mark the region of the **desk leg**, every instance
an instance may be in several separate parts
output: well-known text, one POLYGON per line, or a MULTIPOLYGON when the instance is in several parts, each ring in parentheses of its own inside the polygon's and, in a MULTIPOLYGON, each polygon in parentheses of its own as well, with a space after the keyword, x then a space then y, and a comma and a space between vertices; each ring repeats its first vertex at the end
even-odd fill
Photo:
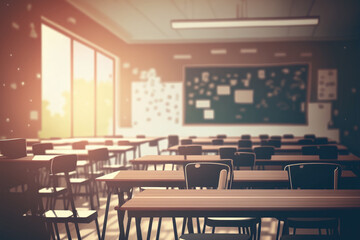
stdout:
POLYGON ((141 156, 141 145, 139 143, 138 148, 138 154, 140 158, 141 156))
POLYGON ((142 240, 141 225, 141 219, 140 217, 136 217, 135 220, 136 220, 136 224, 137 238, 138 240, 142 240))
MULTIPOLYGON (((121 240, 126 239, 125 234, 124 221, 125 211, 119 210, 117 211, 118 219, 119 229, 120 233, 119 238, 121 240)), ((122 189, 117 189, 118 199, 119 207, 120 207, 125 203, 124 194, 125 191, 122 189)))
POLYGON ((113 188, 109 188, 107 199, 105 211, 104 218, 102 234, 102 238, 100 239, 105 240, 105 236, 106 230, 107 220, 108 216, 109 208, 111 197, 112 192, 113 188))

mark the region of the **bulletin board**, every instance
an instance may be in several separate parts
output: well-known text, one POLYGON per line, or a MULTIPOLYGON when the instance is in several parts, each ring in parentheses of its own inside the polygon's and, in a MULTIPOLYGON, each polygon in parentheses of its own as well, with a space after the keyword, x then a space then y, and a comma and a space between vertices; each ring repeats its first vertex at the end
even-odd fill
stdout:
POLYGON ((184 94, 184 124, 307 124, 307 106, 309 79, 309 64, 300 64, 272 65, 250 66, 186 66, 185 71, 184 94))

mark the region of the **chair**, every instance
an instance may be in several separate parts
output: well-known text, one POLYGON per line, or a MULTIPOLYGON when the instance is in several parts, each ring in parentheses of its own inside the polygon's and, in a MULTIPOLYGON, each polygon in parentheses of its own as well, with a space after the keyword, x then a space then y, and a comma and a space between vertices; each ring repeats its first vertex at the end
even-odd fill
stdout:
POLYGON ((304 137, 306 139, 315 139, 316 138, 315 134, 305 134, 304 137))
POLYGON ((146 136, 141 134, 142 135, 136 135, 136 138, 146 138, 146 136))
POLYGON ((194 135, 191 136, 189 136, 189 139, 196 139, 198 137, 194 135))
POLYGON ((227 135, 225 134, 219 134, 215 137, 219 139, 222 138, 227 138, 227 135))
POLYGON ((208 234, 202 233, 204 234, 182 234, 184 235, 180 236, 180 240, 250 240, 252 236, 240 234, 208 234))
POLYGON ((323 146, 319 146, 318 152, 320 160, 321 159, 337 159, 338 157, 338 150, 337 146, 331 145, 327 145, 323 146))
POLYGON ((182 139, 180 142, 181 145, 191 145, 193 143, 192 139, 182 139))
POLYGON ((89 144, 88 141, 84 140, 83 141, 79 141, 72 143, 72 149, 84 149, 87 147, 85 146, 89 144))
POLYGON ((274 135, 269 138, 272 140, 281 140, 282 137, 279 135, 274 135))
POLYGON ((252 141, 250 140, 239 140, 238 143, 238 147, 241 148, 252 148, 252 141))
POLYGON ((188 146, 184 145, 186 146, 179 146, 178 149, 178 155, 202 155, 202 146, 200 145, 194 145, 188 146))
POLYGON ((224 145, 224 140, 222 139, 213 139, 212 141, 212 145, 224 145))
MULTIPOLYGON (((233 177, 233 167, 232 160, 222 160, 215 162, 191 163, 186 165, 184 169, 186 186, 187 189, 201 188, 212 189, 226 189, 231 188, 233 177), (225 174, 222 176, 220 175, 225 174)), ((253 238, 256 239, 257 232, 256 231, 256 225, 260 223, 260 219, 253 218, 233 217, 228 218, 222 217, 207 217, 204 222, 204 226, 202 232, 204 235, 206 226, 212 227, 212 232, 214 235, 216 227, 238 227, 240 234, 240 230, 242 227, 244 231, 252 233, 249 239, 253 238)), ((260 230, 260 224, 259 227, 260 230)))
MULTIPOLYGON (((274 153, 275 151, 273 146, 262 146, 258 147, 255 147, 254 150, 255 155, 256 159, 271 159, 271 157, 274 153)), ((264 165, 262 165, 262 169, 265 169, 264 165)))
POLYGON ((10 139, 0 140, 0 153, 5 156, 9 158, 19 158, 24 157, 27 155, 26 146, 26 139, 20 138, 16 138, 14 139, 10 139))
POLYGON ((297 143, 299 144, 297 145, 312 145, 314 144, 314 140, 311 138, 307 138, 305 139, 299 139, 297 143))
POLYGON ((282 147, 281 146, 281 140, 275 139, 270 139, 269 141, 268 139, 266 146, 272 146, 278 148, 282 147))
POLYGON ((316 137, 314 141, 315 144, 319 145, 324 144, 328 144, 328 138, 326 137, 316 137))
POLYGON ((243 134, 242 136, 241 134, 241 139, 244 140, 250 140, 251 139, 251 135, 247 134, 243 134))
POLYGON ((95 221, 96 228, 98 239, 101 239, 98 221, 98 213, 94 210, 88 210, 78 211, 75 206, 72 189, 72 185, 70 182, 69 172, 74 171, 76 168, 77 155, 62 155, 54 157, 51 163, 51 174, 64 173, 66 184, 68 191, 68 201, 70 202, 71 210, 54 210, 56 209, 49 210, 44 213, 45 220, 48 225, 49 230, 54 240, 55 239, 55 235, 53 231, 53 225, 58 239, 60 239, 58 230, 57 223, 64 223, 67 233, 68 239, 71 239, 71 234, 69 228, 68 223, 74 223, 78 239, 81 239, 80 231, 78 223, 89 223, 95 221))
POLYGON ((168 148, 173 147, 171 146, 179 145, 179 136, 177 135, 169 135, 168 138, 168 148))
POLYGON ((316 146, 302 146, 302 155, 318 155, 318 147, 316 146))
MULTIPOLYGON (((338 189, 339 179, 341 175, 341 169, 340 165, 336 164, 328 163, 301 163, 299 164, 295 164, 287 165, 284 170, 288 172, 290 184, 291 189, 338 189)), ((293 228, 294 236, 296 233, 296 228, 312 228, 319 229, 320 236, 321 234, 320 230, 323 229, 331 230, 331 232, 334 236, 338 236, 338 219, 334 218, 287 218, 284 225, 284 229, 287 233, 289 228, 293 228)), ((299 239, 297 238, 292 238, 288 237, 287 239, 299 239)))
POLYGON ((259 137, 260 139, 264 140, 269 138, 269 135, 267 134, 260 134, 259 137))
POLYGON ((32 145, 32 153, 35 155, 44 155, 46 154, 46 150, 50 150, 54 149, 52 143, 37 143, 32 145))
POLYGON ((294 137, 294 135, 292 134, 284 134, 283 137, 285 139, 293 139, 294 137))
POLYGON ((235 154, 237 150, 237 148, 231 147, 221 147, 219 150, 219 154, 221 159, 233 159, 235 156, 235 154))
POLYGON ((240 170, 241 167, 250 167, 250 168, 252 171, 254 166, 255 160, 255 155, 254 153, 244 152, 237 152, 236 151, 235 156, 233 159, 234 169, 236 170, 240 170))

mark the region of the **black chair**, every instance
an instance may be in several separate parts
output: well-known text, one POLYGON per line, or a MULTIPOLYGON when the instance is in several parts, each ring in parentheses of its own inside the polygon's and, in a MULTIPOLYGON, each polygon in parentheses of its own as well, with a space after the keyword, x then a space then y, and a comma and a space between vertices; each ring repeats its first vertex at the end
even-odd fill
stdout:
POLYGON ((235 156, 233 159, 234 169, 236 170, 240 170, 240 168, 245 167, 250 167, 250 168, 252 171, 254 166, 255 160, 255 155, 254 153, 242 152, 237 152, 236 151, 235 156))
POLYGON ((310 138, 305 138, 307 139, 299 139, 297 143, 299 144, 297 145, 313 145, 314 143, 314 139, 310 138))
POLYGON ((136 138, 146 138, 146 136, 142 134, 138 135, 136 135, 136 138))
POLYGON ((278 148, 282 147, 281 146, 281 140, 275 139, 271 139, 267 141, 266 146, 272 146, 278 148))
POLYGON ((177 135, 169 135, 168 138, 168 148, 173 147, 171 146, 179 145, 179 136, 177 135))
POLYGON ((326 137, 316 137, 314 141, 315 144, 319 145, 324 144, 328 144, 328 138, 326 137))
POLYGON ((190 146, 184 145, 186 146, 179 146, 178 149, 178 155, 202 155, 202 146, 200 145, 188 145, 190 146))
POLYGON ((316 137, 316 135, 314 134, 305 134, 304 137, 306 139, 315 139, 316 137))
POLYGON ((191 145, 193 143, 192 139, 182 139, 180 142, 181 145, 191 145))
POLYGON ((212 145, 224 145, 224 140, 222 139, 213 139, 212 141, 212 145))
POLYGON ((77 155, 63 155, 54 157, 51 163, 51 174, 64 173, 66 184, 68 191, 68 200, 70 203, 71 210, 54 210, 56 209, 49 210, 44 213, 45 221, 47 222, 49 230, 54 240, 55 236, 53 229, 53 225, 58 239, 60 239, 57 224, 64 222, 68 238, 71 239, 71 235, 68 223, 74 223, 78 239, 81 239, 80 231, 78 223, 89 223, 95 221, 96 228, 98 239, 101 239, 98 221, 98 213, 94 210, 86 210, 78 211, 76 208, 73 197, 72 186, 70 182, 69 172, 74 171, 76 168, 77 155))
POLYGON ((52 143, 37 143, 32 145, 32 153, 35 155, 44 155, 46 154, 46 150, 50 150, 54 149, 54 148, 52 143))
POLYGON ((26 139, 20 138, 13 138, 15 139, 10 139, 0 140, 0 153, 5 156, 9 158, 19 158, 24 157, 27 155, 26 146, 26 139))
MULTIPOLYGON (((275 151, 273 146, 261 146, 259 147, 255 147, 254 150, 255 155, 256 159, 271 159, 271 156, 275 154, 274 153, 275 151)), ((262 165, 262 169, 265 169, 264 165, 262 165)))
POLYGON ((269 135, 267 134, 261 134, 260 133, 259 138, 263 140, 264 138, 264 140, 269 139, 269 135))
POLYGON ((220 159, 234 159, 236 151, 237 151, 237 148, 231 147, 222 147, 218 149, 220 150, 219 151, 220 159))
POLYGON ((241 148, 252 148, 252 141, 250 140, 239 140, 238 143, 238 147, 241 148))
POLYGON ((294 135, 292 134, 284 134, 283 137, 285 139, 293 139, 294 137, 294 135))
POLYGON ((243 134, 242 136, 241 134, 241 139, 244 140, 250 140, 251 139, 251 135, 247 134, 243 134))
POLYGON ((279 135, 273 135, 269 138, 272 140, 280 140, 283 138, 279 135))
MULTIPOLYGON (((189 189, 199 188, 214 189, 224 189, 231 188, 233 177, 233 167, 232 160, 224 160, 215 162, 194 163, 190 163, 186 165, 184 169, 185 175, 186 188, 189 189), (227 173, 221 176, 223 171, 227 173)), ((212 232, 214 235, 216 227, 239 227, 239 234, 242 227, 243 231, 251 232, 250 240, 252 238, 256 239, 257 232, 256 229, 256 225, 260 223, 260 219, 253 218, 233 217, 227 218, 221 217, 217 218, 213 217, 208 217, 204 219, 204 224, 202 232, 204 235, 206 226, 212 227, 212 232)), ((259 224, 259 229, 261 227, 259 224)), ((199 227, 199 221, 198 224, 199 227)))
POLYGON ((222 138, 220 139, 224 138, 227 138, 227 135, 225 134, 219 134, 215 137, 219 139, 222 138))
POLYGON ((318 155, 318 147, 316 146, 302 146, 302 155, 318 155))
MULTIPOLYGON (((338 189, 339 179, 341 175, 341 169, 340 165, 336 164, 328 163, 301 163, 299 164, 295 164, 287 165, 284 169, 288 172, 290 185, 291 189, 338 189)), ((337 237, 338 235, 338 219, 334 218, 286 218, 284 225, 284 230, 287 234, 289 228, 294 228, 293 233, 295 236, 297 228, 308 228, 319 229, 319 235, 321 235, 321 229, 327 229, 327 232, 337 237)), ((279 231, 279 225, 278 228, 279 231)))
POLYGON ((337 159, 338 157, 338 150, 337 146, 331 145, 327 145, 323 146, 319 146, 318 152, 320 160, 321 159, 337 159))
POLYGON ((196 139, 198 137, 193 135, 188 137, 190 139, 196 139))

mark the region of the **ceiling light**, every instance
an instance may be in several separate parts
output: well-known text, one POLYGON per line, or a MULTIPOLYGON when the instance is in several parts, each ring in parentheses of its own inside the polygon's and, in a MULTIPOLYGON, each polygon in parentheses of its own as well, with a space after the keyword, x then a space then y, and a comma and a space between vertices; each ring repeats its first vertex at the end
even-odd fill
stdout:
POLYGON ((175 20, 171 21, 171 27, 174 29, 190 29, 213 28, 225 28, 248 27, 271 27, 294 26, 308 26, 317 25, 319 22, 319 17, 305 17, 303 18, 260 18, 254 19, 256 18, 234 19, 210 19, 188 20, 175 20))

